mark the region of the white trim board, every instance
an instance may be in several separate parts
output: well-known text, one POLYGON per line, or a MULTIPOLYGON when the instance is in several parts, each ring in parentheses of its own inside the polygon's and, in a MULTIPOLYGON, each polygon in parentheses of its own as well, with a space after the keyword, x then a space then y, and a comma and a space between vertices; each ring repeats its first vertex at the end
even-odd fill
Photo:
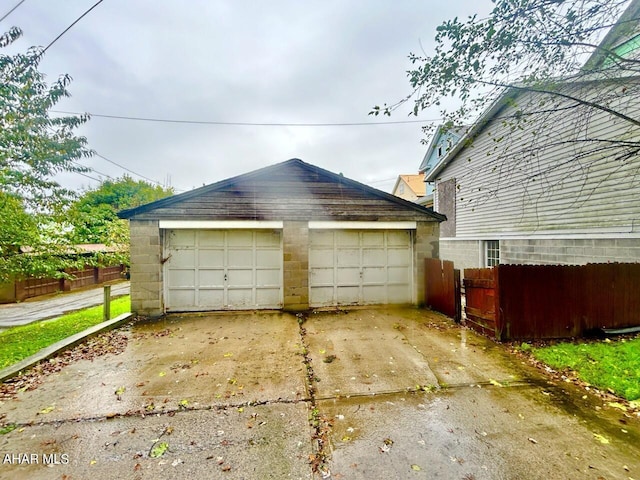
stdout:
POLYGON ((311 229, 352 230, 415 230, 417 227, 417 222, 413 221, 391 222, 379 221, 309 221, 308 228, 311 229))
POLYGON ((440 237, 440 241, 469 241, 492 240, 549 240, 572 239, 640 239, 640 232, 626 232, 614 231, 608 232, 584 231, 568 232, 563 232, 533 233, 530 234, 522 233, 507 234, 503 233, 483 234, 451 237, 440 237))
POLYGON ((256 221, 252 220, 244 221, 240 220, 226 221, 179 220, 159 220, 159 228, 164 229, 283 229, 283 221, 256 221))

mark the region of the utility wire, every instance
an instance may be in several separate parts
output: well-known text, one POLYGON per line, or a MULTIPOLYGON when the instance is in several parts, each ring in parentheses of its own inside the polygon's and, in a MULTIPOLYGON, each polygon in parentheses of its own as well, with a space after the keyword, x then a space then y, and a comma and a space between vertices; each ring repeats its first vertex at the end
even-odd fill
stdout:
POLYGON ((114 165, 115 165, 135 175, 144 179, 157 185, 162 186, 162 184, 161 183, 149 178, 134 171, 100 154, 96 152, 95 151, 95 155, 114 165))
POLYGON ((23 4, 25 0, 22 0, 17 4, 3 16, 0 18, 0 22, 4 21, 7 17, 21 5, 23 4))
POLYGON ((86 11, 79 17, 61 33, 43 49, 40 55, 44 54, 48 49, 68 31, 85 16, 101 3, 105 0, 98 0, 95 4, 86 11))
MULTIPOLYGON (((323 127, 346 126, 367 126, 396 124, 429 123, 442 121, 442 119, 405 120, 397 121, 367 122, 322 123, 282 123, 238 122, 214 121, 183 120, 175 119, 168 119, 148 117, 140 117, 87 113, 92 117, 124 120, 141 121, 161 123, 187 124, 208 125, 247 126, 266 126, 289 127, 323 127)), ((72 115, 83 115, 84 113, 78 112, 50 110, 54 113, 72 115)))

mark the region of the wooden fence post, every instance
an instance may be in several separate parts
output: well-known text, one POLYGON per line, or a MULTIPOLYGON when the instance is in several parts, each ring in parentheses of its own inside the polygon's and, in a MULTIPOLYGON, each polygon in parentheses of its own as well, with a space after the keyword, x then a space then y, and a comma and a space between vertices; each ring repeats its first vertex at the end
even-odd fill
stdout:
POLYGON ((106 321, 110 320, 110 313, 111 291, 111 286, 109 285, 105 285, 104 288, 104 301, 103 316, 103 320, 106 321))

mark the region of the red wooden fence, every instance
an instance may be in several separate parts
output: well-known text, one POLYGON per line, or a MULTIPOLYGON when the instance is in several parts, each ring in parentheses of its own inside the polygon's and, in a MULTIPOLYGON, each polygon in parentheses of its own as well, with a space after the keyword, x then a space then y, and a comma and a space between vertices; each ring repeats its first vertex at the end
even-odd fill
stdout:
POLYGON ((620 328, 640 325, 640 263, 630 264, 610 263, 579 266, 500 265, 491 269, 465 269, 466 312, 470 325, 501 340, 522 339, 564 338, 581 336, 603 328, 620 328))
POLYGON ((13 284, 13 288, 5 288, 4 296, 0 296, 0 303, 7 303, 24 300, 32 297, 64 291, 74 290, 86 286, 98 284, 123 278, 124 265, 106 267, 85 267, 84 269, 72 270, 66 272, 73 276, 73 279, 53 278, 30 278, 22 281, 18 281, 13 284))
POLYGON ((452 318, 456 321, 460 321, 461 317, 460 292, 460 271, 454 269, 453 262, 444 260, 428 258, 425 261, 425 302, 428 307, 440 312, 452 318))

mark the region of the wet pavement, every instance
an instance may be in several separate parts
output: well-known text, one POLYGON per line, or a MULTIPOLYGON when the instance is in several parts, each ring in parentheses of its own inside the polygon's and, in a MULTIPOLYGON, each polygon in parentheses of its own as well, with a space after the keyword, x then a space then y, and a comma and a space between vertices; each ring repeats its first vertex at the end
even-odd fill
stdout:
POLYGON ((567 383, 554 384, 497 344, 455 325, 440 315, 420 309, 379 309, 311 313, 308 318, 277 312, 187 315, 140 323, 125 331, 129 343, 124 353, 77 362, 52 375, 37 389, 0 402, 0 421, 14 430, 0 436, 0 478, 168 478, 291 479, 307 478, 366 479, 377 478, 509 479, 526 478, 640 479, 640 420, 567 383))
MULTIPOLYGON (((0 304, 0 330, 11 327, 28 324, 37 321, 57 317, 66 313, 102 304, 104 300, 104 285, 74 291, 32 298, 18 303, 0 304)), ((129 280, 111 284, 111 298, 129 294, 130 284, 129 280)))

